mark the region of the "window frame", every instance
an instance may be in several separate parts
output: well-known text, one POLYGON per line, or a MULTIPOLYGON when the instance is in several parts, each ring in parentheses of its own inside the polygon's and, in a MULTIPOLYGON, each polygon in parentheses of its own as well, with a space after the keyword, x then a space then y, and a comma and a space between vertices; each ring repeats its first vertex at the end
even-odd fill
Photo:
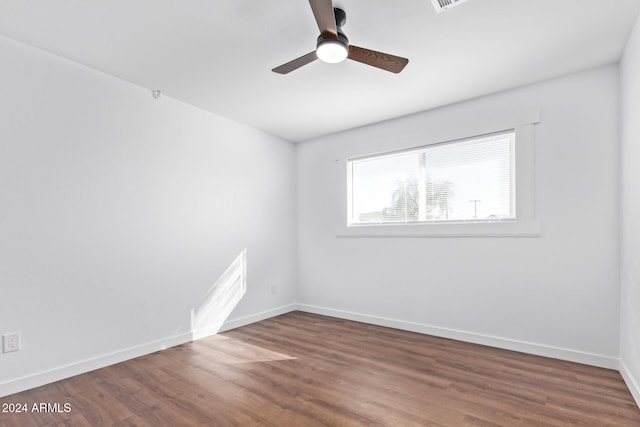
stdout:
MULTIPOLYGON (((432 223, 444 224, 448 223, 455 224, 485 223, 502 222, 512 222, 517 221, 517 212, 516 177, 516 165, 515 161, 516 155, 516 135, 515 128, 483 135, 478 135, 460 139, 435 143, 377 154, 373 154, 346 159, 347 171, 347 227, 366 226, 434 224, 432 223), (510 201, 511 206, 516 208, 512 210, 514 218, 482 219, 476 219, 470 218, 466 219, 436 220, 421 220, 406 222, 399 221, 393 222, 378 222, 364 223, 352 222, 353 218, 353 210, 354 196, 353 191, 354 169, 354 162, 365 161, 373 159, 382 159, 410 153, 420 155, 419 153, 427 151, 431 147, 459 144, 466 144, 470 145, 488 140, 497 140, 500 135, 504 136, 508 135, 509 142, 511 146, 510 167, 510 175, 509 179, 511 188, 510 201)), ((424 169, 423 161, 419 161, 422 166, 420 166, 419 174, 426 172, 424 169)), ((417 181, 422 182, 423 178, 417 181)))
POLYGON ((536 111, 522 114, 518 117, 503 121, 504 124, 488 123, 484 125, 462 127, 449 133, 443 132, 430 137, 424 134, 408 132, 406 136, 393 142, 375 140, 367 153, 365 143, 339 153, 334 153, 337 170, 337 183, 340 187, 340 197, 339 210, 335 230, 336 237, 516 237, 535 237, 541 235, 541 222, 536 218, 535 203, 535 126, 539 121, 539 113, 536 111), (386 155, 426 147, 433 145, 461 141, 510 131, 515 132, 515 211, 516 220, 488 221, 450 222, 442 221, 386 224, 382 223, 360 224, 349 224, 349 171, 348 160, 386 155))

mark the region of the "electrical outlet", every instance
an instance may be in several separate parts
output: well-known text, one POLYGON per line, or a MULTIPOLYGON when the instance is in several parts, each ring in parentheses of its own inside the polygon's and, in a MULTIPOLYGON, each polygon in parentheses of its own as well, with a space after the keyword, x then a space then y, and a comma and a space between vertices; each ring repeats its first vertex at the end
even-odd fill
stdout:
POLYGON ((3 335, 3 353, 7 353, 21 350, 21 337, 20 332, 15 332, 17 333, 12 333, 3 335))
POLYGON ((277 285, 273 284, 270 285, 271 293, 273 294, 277 294, 277 285))

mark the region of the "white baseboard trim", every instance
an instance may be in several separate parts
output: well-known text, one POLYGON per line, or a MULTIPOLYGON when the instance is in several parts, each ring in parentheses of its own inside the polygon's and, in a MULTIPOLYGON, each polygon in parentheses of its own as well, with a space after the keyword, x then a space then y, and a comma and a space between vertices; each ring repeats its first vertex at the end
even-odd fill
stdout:
POLYGON ((244 326, 264 320, 293 311, 297 310, 297 304, 290 304, 247 316, 230 320, 224 322, 219 332, 223 332, 243 326, 244 326))
POLYGON ((616 370, 619 368, 619 359, 615 357, 584 352, 563 348, 521 341, 446 328, 376 316, 303 304, 297 304, 298 310, 323 315, 398 329, 473 343, 553 358, 616 370))
MULTIPOLYGON (((197 337, 201 337, 203 331, 189 331, 181 334, 121 350, 76 362, 70 364, 3 382, 0 382, 0 398, 64 379, 105 367, 192 341, 197 337), (196 336, 197 332, 201 334, 196 336)), ((221 332, 263 320, 292 311, 296 310, 296 303, 280 307, 225 322, 220 329, 221 332)))
POLYGON ((72 363, 67 365, 0 383, 0 397, 4 397, 16 393, 27 390, 74 376, 152 353, 185 343, 191 341, 192 337, 191 331, 190 332, 136 346, 99 356, 72 363))
POLYGON ((640 409, 640 384, 632 374, 625 362, 621 359, 619 362, 619 370, 637 405, 640 409))
MULTIPOLYGON (((376 316, 303 304, 290 304, 251 315, 227 321, 223 324, 219 332, 223 332, 296 310, 404 330, 522 352, 612 369, 616 369, 620 371, 634 398, 640 407, 640 387, 628 370, 627 366, 617 358, 555 347, 456 330, 376 316)), ((0 397, 6 396, 108 366, 192 341, 194 336, 193 331, 174 336, 77 362, 60 367, 0 383, 0 397)))

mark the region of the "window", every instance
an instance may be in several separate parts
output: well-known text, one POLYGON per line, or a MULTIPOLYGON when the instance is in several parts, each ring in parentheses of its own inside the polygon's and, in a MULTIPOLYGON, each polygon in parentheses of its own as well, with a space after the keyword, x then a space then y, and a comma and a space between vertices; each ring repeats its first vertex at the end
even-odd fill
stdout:
POLYGON ((389 224, 514 222, 516 218, 515 130, 443 143, 434 144, 414 149, 347 160, 348 176, 348 226, 389 224))

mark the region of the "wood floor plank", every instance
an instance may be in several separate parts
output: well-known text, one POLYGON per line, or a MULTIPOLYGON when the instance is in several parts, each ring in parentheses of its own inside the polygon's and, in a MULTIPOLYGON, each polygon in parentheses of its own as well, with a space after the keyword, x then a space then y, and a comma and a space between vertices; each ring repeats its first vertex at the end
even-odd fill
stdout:
POLYGON ((640 412, 619 374, 615 371, 435 337, 300 312, 293 312, 271 319, 0 399, 0 403, 69 403, 72 411, 13 414, 0 413, 0 427, 55 426, 305 426, 479 426, 504 427, 527 426, 640 426, 640 412))

